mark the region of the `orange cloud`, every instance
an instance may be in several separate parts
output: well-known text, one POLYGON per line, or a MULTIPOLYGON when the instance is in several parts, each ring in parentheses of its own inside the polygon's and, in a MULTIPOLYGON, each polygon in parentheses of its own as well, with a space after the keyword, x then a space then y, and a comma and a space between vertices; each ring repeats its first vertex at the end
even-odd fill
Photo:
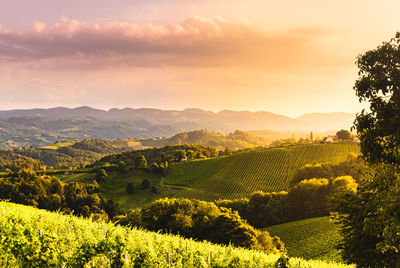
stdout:
POLYGON ((307 66, 333 66, 342 65, 345 58, 326 53, 318 45, 318 40, 328 33, 319 29, 303 28, 277 32, 266 32, 256 26, 245 21, 239 22, 231 22, 219 17, 208 18, 198 17, 189 18, 177 24, 171 25, 161 25, 112 22, 100 24, 91 24, 63 17, 60 22, 50 26, 40 22, 34 22, 34 29, 29 31, 14 31, 0 27, 0 61, 26 62, 34 61, 37 68, 53 68, 58 67, 75 69, 84 68, 98 68, 102 66, 154 67, 165 66, 213 67, 217 66, 237 66, 273 69, 300 68, 307 66))

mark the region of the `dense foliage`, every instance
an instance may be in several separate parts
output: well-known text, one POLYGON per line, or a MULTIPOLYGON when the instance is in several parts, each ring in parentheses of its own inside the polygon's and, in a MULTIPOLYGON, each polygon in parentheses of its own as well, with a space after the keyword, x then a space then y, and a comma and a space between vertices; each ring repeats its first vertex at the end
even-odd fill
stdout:
POLYGON ((6 151, 0 150, 0 171, 11 171, 16 172, 22 169, 37 170, 41 168, 40 162, 34 159, 16 153, 12 151, 6 151))
POLYGON ((218 156, 218 150, 214 147, 207 147, 199 145, 177 145, 173 146, 166 146, 158 148, 152 148, 139 150, 135 150, 107 156, 96 162, 91 166, 104 165, 104 163, 117 164, 117 165, 123 162, 129 167, 137 167, 138 163, 138 160, 142 161, 146 160, 146 165, 150 165, 153 163, 178 162, 184 160, 191 160, 209 158, 218 156), (141 157, 142 155, 144 159, 141 157))
POLYGON ((14 176, 4 178, 0 178, 0 199, 7 200, 17 203, 50 210, 54 211, 59 210, 70 213, 87 217, 92 216, 96 218, 108 219, 112 219, 119 211, 118 207, 111 201, 106 200, 99 195, 99 185, 95 182, 91 184, 84 184, 75 182, 67 183, 60 182, 58 178, 43 175, 39 176, 32 171, 21 170, 14 176))
POLYGON ((352 135, 351 132, 347 131, 349 130, 345 130, 341 129, 343 130, 338 131, 336 134, 339 140, 350 140, 352 139, 352 135))
POLYGON ((316 179, 304 180, 292 188, 287 192, 270 193, 258 192, 253 193, 249 199, 246 198, 234 200, 219 200, 214 202, 219 206, 230 208, 239 212, 240 216, 245 219, 253 226, 257 228, 263 228, 282 223, 303 219, 315 217, 325 216, 329 215, 331 206, 329 201, 334 197, 339 196, 348 192, 352 192, 356 191, 357 185, 355 181, 349 176, 344 176, 333 179, 316 179))
POLYGON ((344 239, 341 245, 344 258, 350 262, 355 262, 361 266, 370 267, 395 267, 400 261, 400 234, 400 171, 398 167, 387 165, 381 165, 375 167, 365 174, 361 181, 357 193, 344 195, 336 202, 335 211, 338 212, 338 219, 342 226, 341 231, 344 239))
POLYGON ((133 210, 125 216, 119 216, 118 222, 123 225, 142 227, 152 231, 170 232, 174 234, 179 234, 185 237, 189 237, 201 240, 206 240, 212 242, 226 245, 230 244, 251 249, 256 249, 271 253, 275 253, 284 252, 284 247, 278 237, 271 237, 267 232, 263 232, 254 228, 241 219, 237 213, 225 208, 220 208, 212 203, 203 201, 184 199, 162 199, 154 202, 142 209, 133 210))
POLYGON ((396 33, 396 37, 372 50, 366 52, 358 57, 357 62, 359 70, 359 78, 355 84, 354 89, 360 101, 369 102, 369 111, 364 110, 356 117, 355 126, 361 142, 361 150, 365 158, 370 162, 383 162, 395 164, 400 164, 400 157, 399 153, 400 147, 400 78, 400 70, 399 66, 400 62, 400 33, 396 33))
POLYGON ((398 267, 400 262, 400 219, 399 215, 400 207, 400 174, 399 170, 400 158, 400 67, 400 33, 396 33, 396 37, 372 50, 368 51, 358 57, 357 62, 359 70, 359 77, 355 84, 354 89, 360 101, 369 102, 369 111, 364 110, 356 116, 355 127, 361 142, 361 151, 364 159, 371 164, 370 171, 361 177, 359 189, 356 193, 344 195, 336 201, 335 210, 338 214, 337 218, 341 224, 341 231, 344 236, 342 246, 344 259, 350 262, 355 262, 362 267, 398 267))
POLYGON ((310 164, 305 165, 304 167, 297 170, 293 178, 290 183, 292 185, 297 185, 300 181, 315 178, 333 178, 348 175, 353 177, 358 182, 362 173, 362 172, 366 167, 363 160, 355 154, 349 154, 346 161, 344 161, 337 163, 310 164))

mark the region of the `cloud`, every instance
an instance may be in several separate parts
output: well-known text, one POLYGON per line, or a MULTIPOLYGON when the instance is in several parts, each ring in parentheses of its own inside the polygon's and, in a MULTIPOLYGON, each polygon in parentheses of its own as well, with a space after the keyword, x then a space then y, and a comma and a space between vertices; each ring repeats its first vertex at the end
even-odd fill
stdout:
POLYGON ((99 24, 90 24, 65 17, 61 17, 61 21, 51 26, 41 22, 34 22, 33 30, 19 31, 10 30, 0 27, 0 61, 17 62, 34 62, 34 66, 42 68, 53 68, 57 67, 77 69, 82 68, 96 68, 110 66, 146 67, 175 66, 203 67, 210 66, 244 66, 268 68, 285 68, 292 66, 338 65, 343 60, 333 55, 328 55, 318 47, 318 40, 327 34, 325 30, 306 28, 293 29, 285 31, 273 31, 267 32, 246 21, 236 22, 231 22, 219 17, 206 18, 200 17, 188 18, 177 24, 169 25, 161 25, 118 22, 110 22, 99 24))

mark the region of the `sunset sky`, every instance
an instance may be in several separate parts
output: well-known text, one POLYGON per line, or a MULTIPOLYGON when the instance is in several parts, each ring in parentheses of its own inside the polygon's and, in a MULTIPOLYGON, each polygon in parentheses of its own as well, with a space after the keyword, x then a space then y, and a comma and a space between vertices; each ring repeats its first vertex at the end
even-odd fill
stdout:
POLYGON ((72 107, 85 105, 105 109, 116 107, 148 107, 166 109, 200 108, 215 111, 226 109, 258 111, 262 110, 293 116, 311 112, 358 112, 361 107, 352 89, 358 71, 354 63, 357 55, 375 47, 394 36, 400 28, 400 1, 367 1, 339 0, 335 1, 199 0, 171 0, 167 1, 151 0, 79 0, 61 1, 57 0, 13 1, 0 0, 0 110, 22 108, 63 106, 72 107))

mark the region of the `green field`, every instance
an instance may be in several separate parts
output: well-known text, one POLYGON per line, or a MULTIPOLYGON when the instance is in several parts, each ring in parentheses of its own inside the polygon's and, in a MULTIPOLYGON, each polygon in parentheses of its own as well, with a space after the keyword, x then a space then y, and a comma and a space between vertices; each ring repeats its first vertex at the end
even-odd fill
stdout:
POLYGON ((64 142, 60 142, 45 146, 39 147, 40 149, 55 150, 59 149, 59 148, 73 145, 76 142, 74 141, 66 141, 64 142))
MULTIPOLYGON (((105 198, 110 199, 117 203, 123 210, 128 210, 142 207, 158 199, 166 197, 172 197, 182 191, 182 188, 168 185, 161 184, 161 179, 159 175, 154 174, 138 170, 123 174, 119 173, 109 173, 107 177, 102 181, 98 181, 101 193, 105 198), (157 190, 157 193, 151 193, 150 188, 144 189, 141 187, 143 179, 148 179, 150 183, 150 187, 154 186, 157 190), (126 187, 129 182, 134 183, 134 193, 129 195, 126 191, 126 187)), ((56 175, 61 181, 66 182, 76 181, 85 183, 86 182, 91 183, 96 176, 96 173, 76 173, 78 174, 66 175, 56 175)))
POLYGON ((170 165, 169 172, 164 183, 172 185, 179 185, 188 187, 177 195, 177 197, 194 198, 209 201, 217 199, 231 199, 248 197, 255 191, 262 190, 260 191, 269 192, 287 190, 290 181, 293 177, 297 169, 301 168, 306 164, 317 162, 337 162, 346 160, 349 153, 359 153, 359 145, 354 142, 339 142, 328 144, 315 144, 297 145, 284 147, 259 149, 235 154, 228 156, 196 161, 184 162, 170 165))
MULTIPOLYGON (((228 246, 215 245, 208 242, 198 242, 177 236, 160 234, 147 231, 116 226, 111 223, 97 222, 90 220, 37 209, 31 207, 4 202, 0 202, 0 267, 7 267, 275 267, 275 262, 280 256, 228 246)), ((309 261, 299 258, 292 258, 289 262, 289 267, 352 267, 343 264, 322 262, 323 261, 309 261)))
POLYGON ((341 237, 338 228, 338 226, 330 221, 329 217, 320 217, 318 218, 313 218, 272 226, 265 229, 273 235, 279 236, 285 244, 289 256, 294 257, 301 257, 305 259, 313 259, 330 260, 339 262, 342 261, 339 250, 334 247, 340 241, 341 237))

